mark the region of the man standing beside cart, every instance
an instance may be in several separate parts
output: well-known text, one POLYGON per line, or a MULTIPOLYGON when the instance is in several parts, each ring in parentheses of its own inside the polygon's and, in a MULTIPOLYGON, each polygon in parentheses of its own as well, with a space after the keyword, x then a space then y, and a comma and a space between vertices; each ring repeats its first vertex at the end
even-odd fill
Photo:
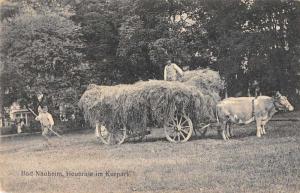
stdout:
POLYGON ((183 75, 183 71, 182 70, 179 66, 174 63, 171 63, 171 60, 169 60, 168 59, 167 64, 164 69, 164 80, 169 81, 176 81, 180 79, 183 75))

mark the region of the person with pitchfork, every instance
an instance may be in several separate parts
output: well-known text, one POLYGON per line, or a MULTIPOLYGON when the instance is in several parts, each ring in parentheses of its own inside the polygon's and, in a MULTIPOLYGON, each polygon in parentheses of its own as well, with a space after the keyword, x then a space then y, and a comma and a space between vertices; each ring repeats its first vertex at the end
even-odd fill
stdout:
POLYGON ((38 110, 39 114, 38 115, 35 119, 35 120, 40 121, 42 130, 42 135, 47 139, 48 139, 47 135, 49 132, 49 130, 53 131, 52 130, 54 123, 54 121, 52 116, 49 112, 48 114, 48 110, 47 106, 44 106, 43 108, 39 106, 38 110))

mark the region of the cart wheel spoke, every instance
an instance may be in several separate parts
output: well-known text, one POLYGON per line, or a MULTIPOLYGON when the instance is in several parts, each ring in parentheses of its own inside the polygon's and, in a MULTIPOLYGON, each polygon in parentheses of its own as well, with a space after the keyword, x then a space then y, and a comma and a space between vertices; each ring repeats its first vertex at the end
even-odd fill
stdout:
POLYGON ((181 125, 182 117, 181 115, 180 118, 178 125, 181 125))
POLYGON ((188 125, 186 126, 181 126, 181 128, 190 128, 190 126, 188 125))
POLYGON ((177 136, 177 141, 180 142, 180 135, 178 131, 177 136))
POLYGON ((185 126, 187 127, 181 127, 181 131, 182 130, 189 132, 189 131, 191 127, 189 126, 185 126))
POLYGON ((188 135, 188 131, 182 130, 180 131, 188 135))
POLYGON ((181 130, 180 133, 184 140, 185 137, 186 139, 186 137, 181 130))
POLYGON ((178 125, 178 117, 176 116, 174 117, 176 125, 178 125))
POLYGON ((172 122, 175 127, 177 124, 173 118, 172 121, 172 122))
POLYGON ((176 135, 171 135, 171 139, 175 141, 176 141, 177 135, 175 134, 176 135))
POLYGON ((189 121, 185 119, 181 124, 182 125, 183 125, 189 121))

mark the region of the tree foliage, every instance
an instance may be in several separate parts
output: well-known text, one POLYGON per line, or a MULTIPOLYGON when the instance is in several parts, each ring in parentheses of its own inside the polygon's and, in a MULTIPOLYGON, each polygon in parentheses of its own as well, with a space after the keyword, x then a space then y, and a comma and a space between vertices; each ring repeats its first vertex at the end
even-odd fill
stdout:
POLYGON ((120 83, 132 83, 139 80, 154 79, 161 79, 163 70, 166 60, 170 59, 181 67, 186 66, 192 69, 200 67, 209 67, 219 71, 227 83, 229 95, 233 95, 241 90, 245 96, 248 86, 255 80, 259 81, 262 92, 269 95, 272 91, 279 90, 291 96, 296 100, 295 88, 299 89, 300 51, 300 2, 293 0, 265 0, 261 1, 241 0, 122 0, 53 0, 49 1, 33 0, 24 0, 20 1, 10 0, 9 3, 1 6, 1 18, 3 29, 1 36, 1 63, 4 67, 1 73, 2 92, 9 90, 11 100, 40 91, 48 93, 53 100, 54 106, 63 101, 71 101, 75 104, 79 96, 89 83, 112 85, 120 83), (13 78, 14 81, 6 81, 13 78))
POLYGON ((79 40, 80 32, 80 27, 74 24, 71 20, 52 12, 37 13, 35 12, 29 12, 17 16, 10 22, 4 23, 3 31, 1 35, 2 44, 1 49, 3 65, 5 66, 5 73, 2 80, 5 87, 4 90, 11 96, 10 99, 30 97, 40 92, 47 94, 52 100, 52 105, 55 106, 65 98, 65 90, 69 88, 79 89, 80 83, 80 78, 76 77, 76 74, 81 62, 82 54, 80 51, 81 43, 79 40))

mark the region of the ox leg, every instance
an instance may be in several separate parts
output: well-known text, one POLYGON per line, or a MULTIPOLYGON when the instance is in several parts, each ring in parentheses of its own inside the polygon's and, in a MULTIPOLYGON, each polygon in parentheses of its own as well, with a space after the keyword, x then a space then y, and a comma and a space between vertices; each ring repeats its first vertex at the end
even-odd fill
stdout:
POLYGON ((256 135, 257 137, 261 137, 262 133, 262 126, 261 128, 262 123, 261 119, 257 119, 256 121, 257 131, 256 135))
POLYGON ((221 131, 223 132, 220 134, 222 134, 222 138, 225 140, 228 140, 228 138, 225 133, 225 129, 221 131))
POLYGON ((226 135, 226 123, 222 123, 222 122, 218 124, 218 134, 225 140, 227 140, 228 139, 226 135))
POLYGON ((262 130, 262 134, 266 134, 265 126, 268 121, 267 119, 266 121, 262 121, 262 126, 261 124, 262 130))
POLYGON ((226 122, 222 124, 221 128, 222 134, 221 132, 222 137, 224 140, 228 140, 229 138, 227 134, 228 132, 227 122, 226 122))
POLYGON ((265 125, 263 123, 261 126, 261 131, 262 135, 265 135, 266 133, 265 129, 265 125))
POLYGON ((228 122, 228 132, 227 133, 228 137, 233 137, 232 130, 232 123, 230 122, 228 122))
POLYGON ((228 122, 226 122, 226 127, 225 125, 226 133, 225 131, 227 139, 229 139, 231 137, 230 132, 230 123, 228 122))
POLYGON ((261 127, 262 134, 265 135, 267 133, 265 128, 265 124, 262 124, 261 127))
POLYGON ((228 117, 225 118, 227 119, 219 121, 218 124, 218 134, 222 136, 223 140, 228 140, 227 131, 227 129, 228 117))

